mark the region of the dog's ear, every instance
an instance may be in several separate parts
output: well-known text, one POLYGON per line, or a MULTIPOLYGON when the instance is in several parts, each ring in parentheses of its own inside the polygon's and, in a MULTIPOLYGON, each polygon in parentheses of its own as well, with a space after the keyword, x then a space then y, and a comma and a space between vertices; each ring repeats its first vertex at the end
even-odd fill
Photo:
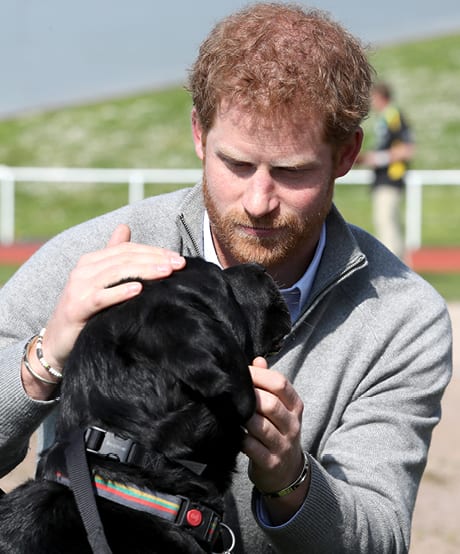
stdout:
POLYGON ((237 265, 224 270, 224 274, 238 303, 243 311, 247 320, 253 343, 253 357, 259 356, 265 356, 279 349, 282 341, 289 331, 291 326, 290 315, 286 304, 273 280, 261 265, 251 263, 237 265))
POLYGON ((255 394, 245 354, 240 348, 238 342, 229 338, 223 332, 220 345, 213 344, 215 336, 208 344, 208 351, 201 351, 201 356, 193 361, 189 359, 182 364, 182 370, 176 373, 176 379, 193 392, 190 396, 196 396, 201 402, 205 404, 223 421, 236 421, 243 426, 255 411, 255 394))

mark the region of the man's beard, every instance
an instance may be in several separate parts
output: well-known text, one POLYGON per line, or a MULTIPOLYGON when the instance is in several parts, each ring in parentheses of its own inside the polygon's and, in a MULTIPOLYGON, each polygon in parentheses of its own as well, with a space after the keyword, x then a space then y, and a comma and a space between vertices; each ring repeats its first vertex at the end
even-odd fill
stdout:
POLYGON ((220 213, 211 195, 205 179, 203 179, 203 187, 205 207, 208 213, 213 235, 218 241, 225 254, 227 263, 242 263, 253 262, 258 263, 268 269, 274 269, 292 256, 306 251, 306 245, 310 242, 312 237, 318 239, 322 225, 331 207, 333 185, 330 183, 330 194, 326 197, 323 205, 318 211, 303 219, 293 214, 278 216, 269 215, 258 218, 251 217, 243 211, 232 210, 224 214, 220 213), (275 236, 266 237, 246 234, 240 227, 276 229, 275 236))

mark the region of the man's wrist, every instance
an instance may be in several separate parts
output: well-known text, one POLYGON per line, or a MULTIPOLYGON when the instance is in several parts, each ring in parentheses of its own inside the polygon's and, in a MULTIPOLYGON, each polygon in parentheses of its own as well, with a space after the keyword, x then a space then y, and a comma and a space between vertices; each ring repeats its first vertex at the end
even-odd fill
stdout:
POLYGON ((377 168, 386 167, 390 165, 391 159, 391 154, 389 150, 383 150, 381 151, 375 151, 373 155, 373 162, 375 167, 377 168))
POLYGON ((295 516, 302 507, 307 497, 310 488, 311 474, 309 470, 306 477, 302 482, 295 490, 284 496, 272 498, 267 496, 259 496, 261 507, 261 513, 267 514, 264 518, 264 524, 271 526, 279 526, 285 524, 295 516))
POLYGON ((33 335, 27 342, 24 348, 21 363, 21 378, 24 390, 28 396, 34 400, 46 401, 47 400, 55 400, 56 389, 60 381, 51 376, 45 372, 36 355, 36 343, 37 335, 33 335))
POLYGON ((268 498, 281 498, 286 496, 292 493, 304 483, 309 478, 310 472, 310 464, 307 455, 303 452, 303 466, 301 472, 297 478, 291 483, 288 486, 276 491, 270 492, 259 491, 263 497, 268 498))

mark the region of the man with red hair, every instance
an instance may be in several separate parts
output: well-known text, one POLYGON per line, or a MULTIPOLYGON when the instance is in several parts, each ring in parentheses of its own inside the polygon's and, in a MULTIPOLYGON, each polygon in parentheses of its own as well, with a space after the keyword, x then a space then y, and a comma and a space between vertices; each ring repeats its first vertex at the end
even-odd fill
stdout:
POLYGON ((289 306, 293 327, 280 352, 266 359, 257 358, 250 367, 257 397, 257 412, 247 423, 247 435, 225 520, 237 535, 236 553, 403 553, 409 549, 411 517, 418 487, 425 466, 432 429, 440 417, 440 401, 451 372, 451 330, 445 304, 438 294, 368 233, 345 222, 333 204, 334 180, 350 170, 362 145, 361 122, 368 112, 373 73, 360 42, 324 13, 281 3, 254 4, 220 21, 204 41, 191 71, 188 87, 193 98, 192 127, 195 150, 203 165, 203 181, 195 187, 147 199, 69 230, 47 243, 1 290, 0 449, 4 473, 24 456, 29 435, 57 405, 57 385, 71 347, 86 321, 97 311, 139 293, 140 285, 132 276, 158 279, 184 267, 183 255, 201 256, 224 267, 248 261, 262 263, 277 282, 289 306), (29 339, 43 326, 41 337, 29 339), (126 278, 122 286, 107 286, 126 278), (30 369, 24 364, 24 344, 30 369))

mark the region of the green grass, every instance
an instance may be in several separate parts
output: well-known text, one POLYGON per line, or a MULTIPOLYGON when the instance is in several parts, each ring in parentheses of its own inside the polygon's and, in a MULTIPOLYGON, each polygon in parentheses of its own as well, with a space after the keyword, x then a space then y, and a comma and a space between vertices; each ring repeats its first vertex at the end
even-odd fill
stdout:
POLYGON ((4 284, 13 274, 18 268, 19 266, 11 264, 3 264, 5 265, 0 264, 0 285, 4 284))
MULTIPOLYGON (((82 185, 74 184, 58 185, 52 184, 42 185, 38 188, 35 184, 21 183, 17 185, 16 209, 17 221, 15 235, 18 242, 45 240, 69 227, 125 205, 128 201, 128 186, 124 184, 117 185, 99 184, 95 185, 87 184, 82 185)), ((173 185, 146 185, 145 190, 146 195, 152 195, 174 190, 180 187, 173 185)))
POLYGON ((183 88, 171 88, 137 96, 24 116, 16 119, 0 122, 0 159, 4 165, 21 166, 107 167, 146 168, 160 167, 169 168, 200 167, 192 149, 190 115, 191 102, 188 94, 183 88))
MULTIPOLYGON (((0 159, 2 164, 16 166, 114 167, 136 168, 196 168, 200 165, 195 155, 191 138, 190 119, 191 102, 188 93, 180 86, 125 98, 26 115, 10 120, 0 121, 0 159)), ((460 87, 460 34, 379 48, 369 54, 379 76, 394 85, 397 103, 403 108, 415 131, 417 150, 413 168, 428 169, 460 168, 460 103, 457 98, 460 87)), ((127 186, 119 185, 36 184, 22 183, 17 185, 16 214, 16 238, 21 241, 44 240, 70 226, 125 204, 128 198, 127 186)), ((460 228, 458 221, 460 210, 460 187, 424 187, 422 241, 425 246, 460 246, 460 228)), ((372 232, 369 192, 367 186, 337 186, 335 201, 348 220, 372 232)), ((460 287, 456 276, 427 275, 429 279, 447 299, 460 299, 460 287)), ((367 146, 371 142, 373 117, 364 122, 367 146)), ((174 187, 146 186, 146 194, 155 194, 174 187)), ((0 282, 4 282, 14 269, 2 267, 0 271, 0 282)))
MULTIPOLYGON (((423 190, 422 235, 422 245, 432 247, 460 246, 460 227, 459 223, 460 211, 460 186, 426 186, 423 190)), ((373 227, 371 219, 371 201, 368 187, 360 185, 345 185, 335 187, 335 202, 346 219, 373 233, 373 227)), ((406 209, 404 203, 402 211, 406 209)))
POLYGON ((420 274, 444 297, 446 301, 454 301, 458 302, 460 299, 460 274, 452 273, 445 274, 429 273, 424 272, 420 274))

